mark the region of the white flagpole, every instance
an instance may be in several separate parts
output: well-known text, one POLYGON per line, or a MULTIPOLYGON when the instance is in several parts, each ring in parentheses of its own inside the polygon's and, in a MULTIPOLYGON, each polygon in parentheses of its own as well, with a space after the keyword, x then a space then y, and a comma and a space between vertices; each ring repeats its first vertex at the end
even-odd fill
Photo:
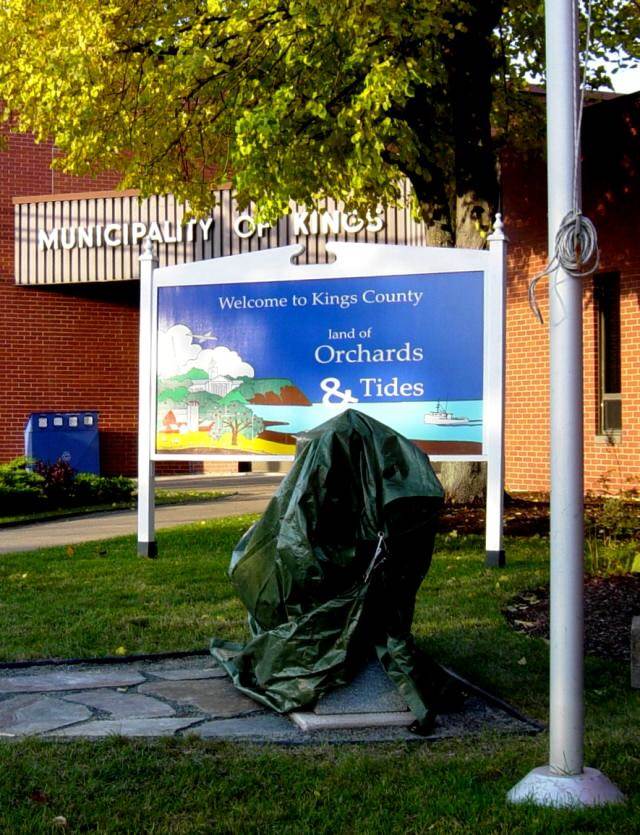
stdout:
MULTIPOLYGON (((623 795, 602 773, 583 764, 584 705, 583 688, 583 549, 584 545, 583 496, 583 399, 582 282, 560 268, 550 274, 549 294, 551 442, 551 493, 550 670, 549 765, 533 770, 508 793, 510 802, 531 802, 546 806, 592 806, 624 801, 623 795)), ((554 252, 556 235, 562 221, 580 203, 576 127, 578 118, 577 11, 575 0, 546 0, 548 235, 550 256, 554 252)))

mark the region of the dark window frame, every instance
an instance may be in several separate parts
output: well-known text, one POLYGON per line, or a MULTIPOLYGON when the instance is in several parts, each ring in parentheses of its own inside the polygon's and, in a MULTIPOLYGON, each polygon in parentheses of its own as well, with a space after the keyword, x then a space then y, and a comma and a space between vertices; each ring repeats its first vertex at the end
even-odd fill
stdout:
POLYGON ((620 275, 616 272, 598 274, 594 279, 594 296, 597 311, 596 328, 598 415, 597 435, 612 437, 619 436, 622 430, 621 328, 620 305, 620 275))

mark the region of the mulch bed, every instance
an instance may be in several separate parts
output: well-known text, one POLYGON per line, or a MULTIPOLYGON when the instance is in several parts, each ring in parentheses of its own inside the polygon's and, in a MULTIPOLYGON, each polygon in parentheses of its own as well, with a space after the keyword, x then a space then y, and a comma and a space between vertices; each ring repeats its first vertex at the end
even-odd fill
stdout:
MULTIPOLYGON (((545 536, 549 534, 549 506, 548 497, 543 494, 530 494, 505 495, 504 508, 504 533, 509 536, 545 536)), ((476 502, 472 504, 458 505, 446 504, 440 514, 439 529, 440 533, 449 533, 455 530, 459 534, 483 534, 485 527, 485 511, 484 502, 476 502)), ((608 531, 601 529, 603 525, 602 513, 604 498, 588 497, 585 501, 585 526, 587 531, 601 535, 608 531)), ((626 502, 626 535, 640 539, 640 502, 626 502)))
MULTIPOLYGON (((628 574, 603 577, 585 577, 585 652, 609 660, 630 661, 630 629, 632 617, 640 614, 640 574, 628 574)), ((516 630, 537 637, 549 639, 549 587, 541 587, 536 589, 524 592, 513 598, 503 612, 508 623, 516 630)))
MULTIPOLYGON (((549 501, 507 497, 504 506, 504 533, 509 536, 516 536, 549 535, 549 501)), ((449 533, 455 531, 459 534, 483 534, 485 529, 485 510, 484 503, 458 505, 446 504, 440 513, 438 529, 440 533, 449 533)))
MULTIPOLYGON (((640 614, 640 574, 593 576, 585 577, 585 652, 605 659, 629 661, 630 649, 630 629, 632 617, 640 614)), ((505 534, 511 536, 547 536, 549 532, 549 504, 545 497, 527 494, 516 497, 506 496, 504 512, 505 534)), ((547 586, 524 592, 514 598, 503 611, 506 621, 517 631, 545 639, 549 639, 549 590, 547 586)), ((485 510, 483 503, 469 505, 446 505, 440 513, 439 528, 440 533, 484 534, 485 510)), ((602 506, 602 499, 592 498, 585 503, 586 525, 593 525, 602 506)), ((633 514, 638 514, 638 504, 631 505, 633 514)))

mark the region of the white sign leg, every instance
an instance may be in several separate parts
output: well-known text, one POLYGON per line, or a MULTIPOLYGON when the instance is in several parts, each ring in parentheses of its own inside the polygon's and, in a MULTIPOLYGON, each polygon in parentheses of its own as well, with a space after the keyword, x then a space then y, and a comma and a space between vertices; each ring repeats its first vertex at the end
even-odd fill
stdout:
POLYGON ((138 522, 137 547, 139 556, 154 557, 158 554, 155 538, 155 500, 154 477, 155 466, 151 458, 152 443, 155 433, 152 399, 153 386, 152 375, 152 345, 153 271, 157 264, 154 259, 151 241, 146 238, 140 260, 140 314, 139 337, 139 396, 138 419, 138 522))
POLYGON ((504 449, 504 405, 505 349, 506 239, 500 214, 497 214, 493 234, 489 237, 490 251, 490 268, 485 274, 485 351, 490 360, 485 366, 484 402, 485 452, 487 459, 487 486, 485 536, 486 566, 499 567, 505 565, 505 554, 503 544, 504 449))

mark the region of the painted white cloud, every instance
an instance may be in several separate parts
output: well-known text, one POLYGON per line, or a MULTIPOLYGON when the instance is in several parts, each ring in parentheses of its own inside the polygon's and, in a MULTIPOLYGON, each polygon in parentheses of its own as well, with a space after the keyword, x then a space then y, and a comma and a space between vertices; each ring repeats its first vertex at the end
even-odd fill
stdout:
POLYGON ((217 346, 213 349, 203 349, 193 364, 197 367, 208 372, 212 376, 223 376, 238 377, 243 376, 254 377, 254 370, 251 365, 243 361, 239 354, 235 351, 223 346, 217 346))
POLYGON ((212 349, 203 349, 198 343, 193 341, 192 331, 186 325, 179 324, 171 326, 167 331, 158 330, 158 374, 161 379, 185 373, 195 367, 207 372, 211 377, 218 376, 254 376, 254 368, 244 361, 237 352, 223 346, 217 346, 212 349))
POLYGON ((158 330, 158 375, 162 378, 169 377, 187 372, 192 366, 193 361, 197 358, 202 349, 198 344, 193 342, 192 332, 187 326, 179 324, 171 327, 166 331, 158 330))

